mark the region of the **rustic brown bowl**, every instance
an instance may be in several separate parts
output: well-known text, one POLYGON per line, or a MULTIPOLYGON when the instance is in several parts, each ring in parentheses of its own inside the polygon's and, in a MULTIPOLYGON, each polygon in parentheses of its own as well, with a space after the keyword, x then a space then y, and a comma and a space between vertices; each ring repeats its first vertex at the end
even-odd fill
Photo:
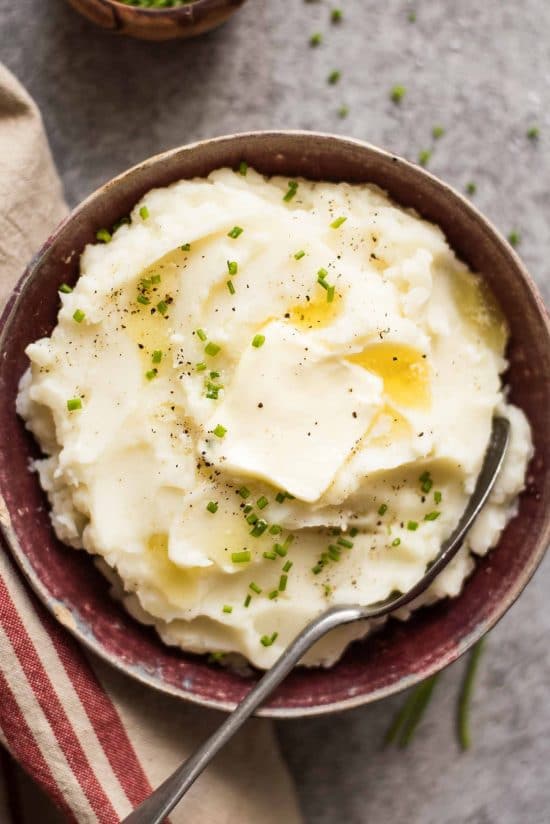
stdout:
POLYGON ((143 8, 127 5, 116 0, 67 0, 75 9, 97 25, 111 31, 141 39, 161 41, 170 39, 195 37, 223 24, 246 0, 196 0, 187 5, 169 8, 143 8))
POLYGON ((59 305, 57 289, 62 282, 74 283, 78 276, 79 254, 101 226, 114 224, 151 188, 181 179, 204 175, 221 166, 236 167, 242 159, 266 175, 304 176, 312 179, 377 183, 398 202, 440 225, 457 253, 474 269, 484 275, 500 302, 511 326, 509 383, 511 400, 521 406, 532 424, 536 453, 529 470, 528 488, 521 497, 518 516, 510 522, 496 548, 478 562, 461 595, 417 612, 407 624, 391 619, 379 633, 350 647, 341 660, 330 669, 298 669, 291 674, 260 713, 285 718, 339 710, 379 699, 418 682, 456 659, 497 622, 520 594, 540 562, 550 538, 550 438, 547 425, 550 406, 550 330, 544 307, 530 278, 510 246, 469 202, 424 170, 376 148, 354 140, 307 132, 264 132, 218 138, 180 148, 147 160, 99 189, 63 222, 28 267, 4 312, 0 339, 0 519, 6 539, 33 589, 53 613, 77 638, 119 669, 159 689, 215 708, 232 709, 259 675, 243 677, 208 663, 206 659, 164 646, 153 630, 137 623, 110 597, 107 584, 89 556, 60 544, 51 529, 46 499, 28 465, 37 448, 14 411, 18 380, 26 368, 25 345, 53 330, 59 305))

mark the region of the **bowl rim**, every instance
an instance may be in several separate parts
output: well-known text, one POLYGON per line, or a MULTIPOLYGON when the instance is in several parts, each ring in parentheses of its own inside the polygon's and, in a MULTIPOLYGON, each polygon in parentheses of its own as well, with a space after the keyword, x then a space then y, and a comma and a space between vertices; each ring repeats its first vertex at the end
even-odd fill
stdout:
MULTIPOLYGON (((9 296, 0 318, 0 354, 4 349, 6 340, 28 284, 39 276, 42 258, 65 227, 95 200, 102 197, 126 178, 184 151, 191 151, 202 146, 229 143, 236 139, 292 137, 320 138, 369 150, 372 155, 396 161, 421 177, 427 178, 480 222, 487 231, 498 239, 512 259, 521 276, 522 282, 543 318, 547 336, 550 342, 550 318, 538 289, 518 255, 495 226, 460 192, 425 169, 393 153, 362 140, 332 133, 303 130, 276 130, 271 129, 240 132, 199 140, 170 149, 147 158, 105 182, 77 205, 58 225, 30 261, 9 296)), ((285 707, 260 707, 254 715, 281 719, 319 716, 354 708, 391 696, 415 685, 445 668, 459 658, 498 623, 524 590, 540 564, 550 543, 550 512, 548 512, 534 552, 506 595, 497 602, 487 617, 483 620, 453 648, 428 663, 420 670, 370 692, 311 706, 285 707)), ((229 712, 235 708, 235 702, 203 697, 188 689, 159 681, 138 666, 126 664, 77 624, 62 602, 53 598, 44 585, 22 549, 15 531, 11 525, 9 513, 0 494, 0 532, 29 585, 52 615, 85 647, 119 671, 158 691, 213 709, 229 712)), ((196 0, 203 3, 211 0, 196 0)))
POLYGON ((167 14, 173 16, 180 13, 189 16, 190 10, 198 8, 210 9, 221 8, 232 5, 237 6, 245 2, 245 0, 240 0, 240 3, 230 0, 189 0, 185 4, 171 7, 155 7, 136 6, 122 1, 124 0, 102 0, 105 4, 119 8, 130 9, 137 13, 151 16, 167 14))

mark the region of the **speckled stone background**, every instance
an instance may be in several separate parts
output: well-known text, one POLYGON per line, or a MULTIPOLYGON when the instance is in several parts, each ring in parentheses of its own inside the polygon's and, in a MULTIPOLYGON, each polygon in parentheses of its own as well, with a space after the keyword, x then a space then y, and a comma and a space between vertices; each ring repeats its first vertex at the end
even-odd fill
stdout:
MULTIPOLYGON (((351 134, 416 160, 421 150, 433 148, 429 169, 461 190, 469 180, 477 184, 476 202, 505 234, 516 229, 521 235, 520 252, 548 300, 550 296, 550 4, 544 0, 415 0, 339 0, 345 18, 340 25, 330 25, 330 0, 251 0, 227 26, 197 41, 152 44, 115 38, 92 27, 61 0, 0 0, 0 58, 25 84, 41 108, 69 202, 74 204, 116 173, 154 153, 195 139, 241 130, 267 128, 307 128, 351 134), (388 99, 393 84, 404 84, 407 94, 399 107, 388 99), (430 130, 438 123, 446 129, 445 137, 433 142, 430 130), (328 85, 327 76, 334 68, 343 72, 339 84, 328 85), (309 35, 322 31, 323 44, 310 49, 309 35), (531 142, 525 134, 533 124, 540 128, 540 139, 531 142), (342 105, 350 106, 347 119, 337 115, 342 105)), ((421 727, 408 750, 381 750, 381 739, 402 697, 337 716, 279 724, 280 742, 295 777, 307 824, 369 824, 380 821, 401 824, 546 824, 550 819, 550 608, 550 558, 520 600, 492 634, 481 667, 472 709, 474 746, 467 754, 458 750, 453 725, 462 661, 443 674, 421 727)), ((57 820, 41 806, 40 822, 57 820)))

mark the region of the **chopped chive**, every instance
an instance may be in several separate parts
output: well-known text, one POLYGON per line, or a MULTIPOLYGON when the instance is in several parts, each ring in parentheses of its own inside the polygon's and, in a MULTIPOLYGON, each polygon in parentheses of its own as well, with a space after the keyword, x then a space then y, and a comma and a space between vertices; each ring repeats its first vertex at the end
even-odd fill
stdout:
POLYGON ((424 493, 429 493, 433 486, 433 481, 429 478, 423 482, 421 488, 424 493))
POLYGON ((143 221, 149 218, 149 211, 146 205, 143 205, 139 210, 139 214, 143 221))
POLYGON ((279 594, 279 592, 278 590, 274 590, 269 593, 269 599, 273 600, 277 598, 279 594))
POLYGON ((324 567, 324 563, 320 562, 313 567, 311 571, 312 571, 314 575, 317 575, 321 573, 324 567))
POLYGON ((58 291, 62 293, 67 294, 71 293, 73 291, 72 287, 65 283, 64 283, 59 286, 58 291))
POLYGON ((440 504, 442 500, 442 493, 439 491, 435 491, 434 494, 434 501, 436 504, 440 504))
POLYGON ((260 640, 263 646, 266 647, 270 646, 274 643, 278 636, 278 632, 274 632, 271 636, 267 636, 267 635, 262 636, 260 640))
POLYGON ((345 216, 340 216, 330 223, 330 228, 336 229, 340 227, 345 221, 346 223, 347 217, 345 216))
POLYGON ((80 323, 84 320, 85 316, 85 312, 79 309, 77 309, 72 316, 75 322, 80 323))
POLYGON ((390 92, 390 98, 394 103, 399 104, 403 99, 406 93, 406 88, 402 85, 395 85, 390 92))
POLYGON ((475 182, 468 182, 465 187, 467 194, 471 195, 475 194, 477 190, 477 186, 475 182))
POLYGON ((237 494, 244 499, 248 498, 251 494, 249 489, 247 487, 243 486, 237 490, 237 494))
POLYGON ((349 112, 349 108, 347 105, 343 104, 338 110, 338 116, 342 119, 346 118, 348 116, 349 112))
POLYGON ((233 276, 237 274, 238 272, 238 262, 236 261, 231 261, 227 260, 227 266, 229 274, 233 276))
POLYGON ((223 612, 229 614, 231 614, 233 610, 233 607, 229 605, 224 605, 223 608, 223 612))
POLYGON ((247 523, 252 526, 256 524, 259 519, 258 515, 255 513, 251 512, 246 519, 247 523))
POLYGON ((418 164, 424 167, 428 165, 430 159, 432 154, 432 151, 428 149, 424 149, 419 152, 418 159, 418 164))
POLYGON ((249 594, 248 593, 244 602, 244 607, 247 608, 248 608, 251 602, 252 598, 253 597, 249 594))
POLYGON ((206 370, 207 366, 205 362, 198 362, 195 367, 196 371, 202 371, 206 370))
POLYGON ((200 328, 196 330, 196 333, 200 340, 204 342, 207 338, 206 332, 201 328, 200 328))
POLYGON ((331 594, 332 590, 332 586, 329 584, 325 584, 327 583, 323 584, 324 592, 325 597, 327 597, 331 594))
POLYGON ((181 246, 181 250, 186 252, 191 251, 191 245, 190 243, 186 243, 181 246))
POLYGON ((214 428, 213 433, 217 438, 222 438, 226 435, 227 429, 220 424, 219 424, 214 428))
POLYGON ((461 748, 466 751, 470 746, 471 742, 469 723, 469 710, 474 680, 478 667, 479 661, 484 645, 484 639, 480 639, 473 647, 470 655, 464 677, 459 699, 458 710, 458 735, 461 748))
POLYGON ((212 379, 216 379, 220 377, 220 373, 216 371, 210 371, 210 378, 212 379))
POLYGON ((168 309, 168 304, 164 301, 163 300, 158 303, 156 307, 157 309, 161 315, 165 315, 167 313, 168 309))
POLYGON ((239 170, 238 168, 239 173, 243 176, 246 176, 248 169, 248 165, 246 161, 242 160, 239 165, 239 170))
POLYGON ((511 246, 516 248, 520 244, 521 240, 521 236, 519 232, 513 229, 508 235, 508 240, 511 246))
POLYGON ((253 339, 252 342, 252 346, 256 348, 261 348, 263 345, 265 341, 265 336, 261 334, 256 334, 253 339))
POLYGON ((277 524, 272 524, 269 529, 269 533, 272 535, 276 535, 281 533, 282 532, 282 528, 281 526, 277 524))
POLYGON ((147 371, 146 371, 145 375, 146 379, 150 381, 154 379, 157 375, 159 371, 155 368, 152 369, 147 371))
POLYGON ((416 12, 413 10, 408 13, 408 21, 412 23, 416 22, 417 17, 416 16, 416 12))
POLYGON ((140 293, 137 297, 137 302, 143 305, 147 305, 150 304, 150 298, 145 295, 140 293))
POLYGON ((324 268, 320 268, 317 273, 317 282, 322 285, 328 276, 328 271, 324 268))
POLYGON ((309 40, 309 43, 311 47, 315 47, 319 46, 322 42, 322 34, 318 32, 312 34, 309 40))
POLYGON ((529 140, 535 141, 539 138, 540 134, 540 129, 536 126, 532 126, 527 130, 526 135, 529 140))
POLYGON ((265 551, 263 554, 263 558, 270 560, 276 560, 277 556, 275 552, 271 551, 265 551))
POLYGON ((234 563, 245 563, 251 561, 251 552, 247 550, 242 550, 244 551, 235 552, 231 554, 231 561, 234 563))
POLYGON ((284 592, 286 589, 288 578, 287 574, 282 574, 280 578, 279 584, 278 588, 280 592, 284 592))
POLYGON ((288 534, 284 542, 284 546, 288 548, 293 542, 295 536, 291 534, 288 534))
POLYGON ((341 77, 341 72, 338 70, 335 70, 331 71, 327 78, 327 82, 331 85, 334 85, 338 83, 341 77))
POLYGON ((331 304, 334 300, 335 294, 335 286, 333 285, 327 289, 327 302, 331 304))
POLYGON ((204 349, 205 353, 212 357, 216 356, 219 352, 221 348, 220 346, 211 341, 209 341, 206 345, 204 349))
POLYGON ((261 594, 262 590, 261 589, 255 582, 251 582, 249 585, 250 589, 257 594, 261 594))
POLYGON ((237 238, 241 235, 244 230, 240 227, 239 226, 235 226, 228 232, 228 236, 233 239, 237 238))
POLYGON ((218 508, 218 503, 213 501, 210 501, 206 506, 206 508, 209 512, 213 514, 217 512, 218 508))
POLYGON ((438 511, 432 511, 424 516, 424 520, 427 521, 433 521, 437 519, 440 515, 441 513, 438 511))
POLYGON ((248 504, 244 506, 243 509, 244 514, 247 514, 251 512, 253 508, 253 506, 252 504, 248 504))
POLYGON ((234 295, 236 291, 235 287, 232 281, 230 280, 226 282, 226 283, 228 290, 231 295, 234 295))
POLYGON ((295 196, 297 192, 298 188, 298 183, 292 180, 288 182, 288 189, 286 193, 283 197, 283 201, 288 202, 292 200, 295 196))
POLYGON ((275 500, 279 503, 283 503, 286 497, 285 493, 281 492, 280 492, 276 494, 275 500))
POLYGON ((352 549, 354 545, 353 542, 343 537, 339 537, 337 540, 337 544, 346 548, 352 549))
POLYGON ((351 538, 355 538, 359 531, 356 527, 352 527, 349 532, 351 538))
POLYGON ((432 129, 432 137, 437 140, 444 136, 445 133, 445 129, 440 125, 435 125, 432 129))
POLYGON ((158 284, 161 282, 161 278, 160 274, 155 274, 151 276, 151 283, 154 284, 158 284))
POLYGON ((152 354, 152 362, 156 364, 160 363, 162 360, 162 354, 163 354, 161 350, 154 350, 152 354))
POLYGON ((331 545, 330 545, 328 549, 328 555, 331 560, 335 561, 339 561, 341 558, 341 551, 337 546, 331 545))
POLYGON ((391 545, 394 547, 399 546, 401 542, 401 539, 398 537, 393 540, 391 545))
POLYGON ((387 504, 384 503, 380 505, 380 506, 378 509, 378 515, 382 516, 387 512, 388 508, 387 504))
POLYGON ((291 569, 293 565, 293 562, 289 560, 287 560, 283 567, 283 572, 288 573, 291 569))
POLYGON ((407 525, 407 529, 411 531, 416 531, 418 528, 418 523, 415 521, 410 520, 412 521, 408 521, 407 525))
POLYGON ((253 527, 250 533, 251 537, 261 537, 266 530, 268 526, 267 522, 263 519, 259 519, 253 527))
POLYGON ((108 243, 112 240, 112 236, 110 232, 105 228, 100 228, 96 233, 96 239, 103 243, 108 243))
POLYGON ((257 500, 256 504, 259 509, 263 509, 267 506, 269 502, 267 498, 268 497, 262 496, 257 500))
POLYGON ((305 256, 306 252, 304 250, 300 250, 295 253, 294 254, 294 258, 297 260, 299 260, 305 256))
POLYGON ((68 411, 74 411, 82 409, 82 402, 81 398, 73 398, 67 400, 67 407, 68 411))
POLYGON ((332 8, 330 18, 332 23, 336 24, 341 22, 343 18, 343 13, 341 9, 337 8, 332 8))
POLYGON ((273 548, 276 553, 281 557, 285 557, 288 553, 288 548, 284 545, 277 543, 275 543, 273 548))
POLYGON ((213 652, 209 654, 208 659, 209 663, 219 662, 223 660, 224 656, 224 652, 213 652))

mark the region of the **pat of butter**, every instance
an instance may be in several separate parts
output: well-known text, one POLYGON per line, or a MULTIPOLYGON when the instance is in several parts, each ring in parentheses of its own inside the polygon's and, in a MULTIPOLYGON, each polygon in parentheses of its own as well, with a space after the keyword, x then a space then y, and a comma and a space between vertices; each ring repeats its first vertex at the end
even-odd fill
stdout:
POLYGON ((226 471, 262 479, 304 501, 313 502, 319 499, 366 432, 382 404, 382 379, 332 353, 323 346, 288 324, 274 321, 264 327, 265 343, 259 348, 250 345, 244 351, 223 400, 209 424, 210 433, 220 424, 227 430, 222 439, 209 435, 209 457, 226 471))

